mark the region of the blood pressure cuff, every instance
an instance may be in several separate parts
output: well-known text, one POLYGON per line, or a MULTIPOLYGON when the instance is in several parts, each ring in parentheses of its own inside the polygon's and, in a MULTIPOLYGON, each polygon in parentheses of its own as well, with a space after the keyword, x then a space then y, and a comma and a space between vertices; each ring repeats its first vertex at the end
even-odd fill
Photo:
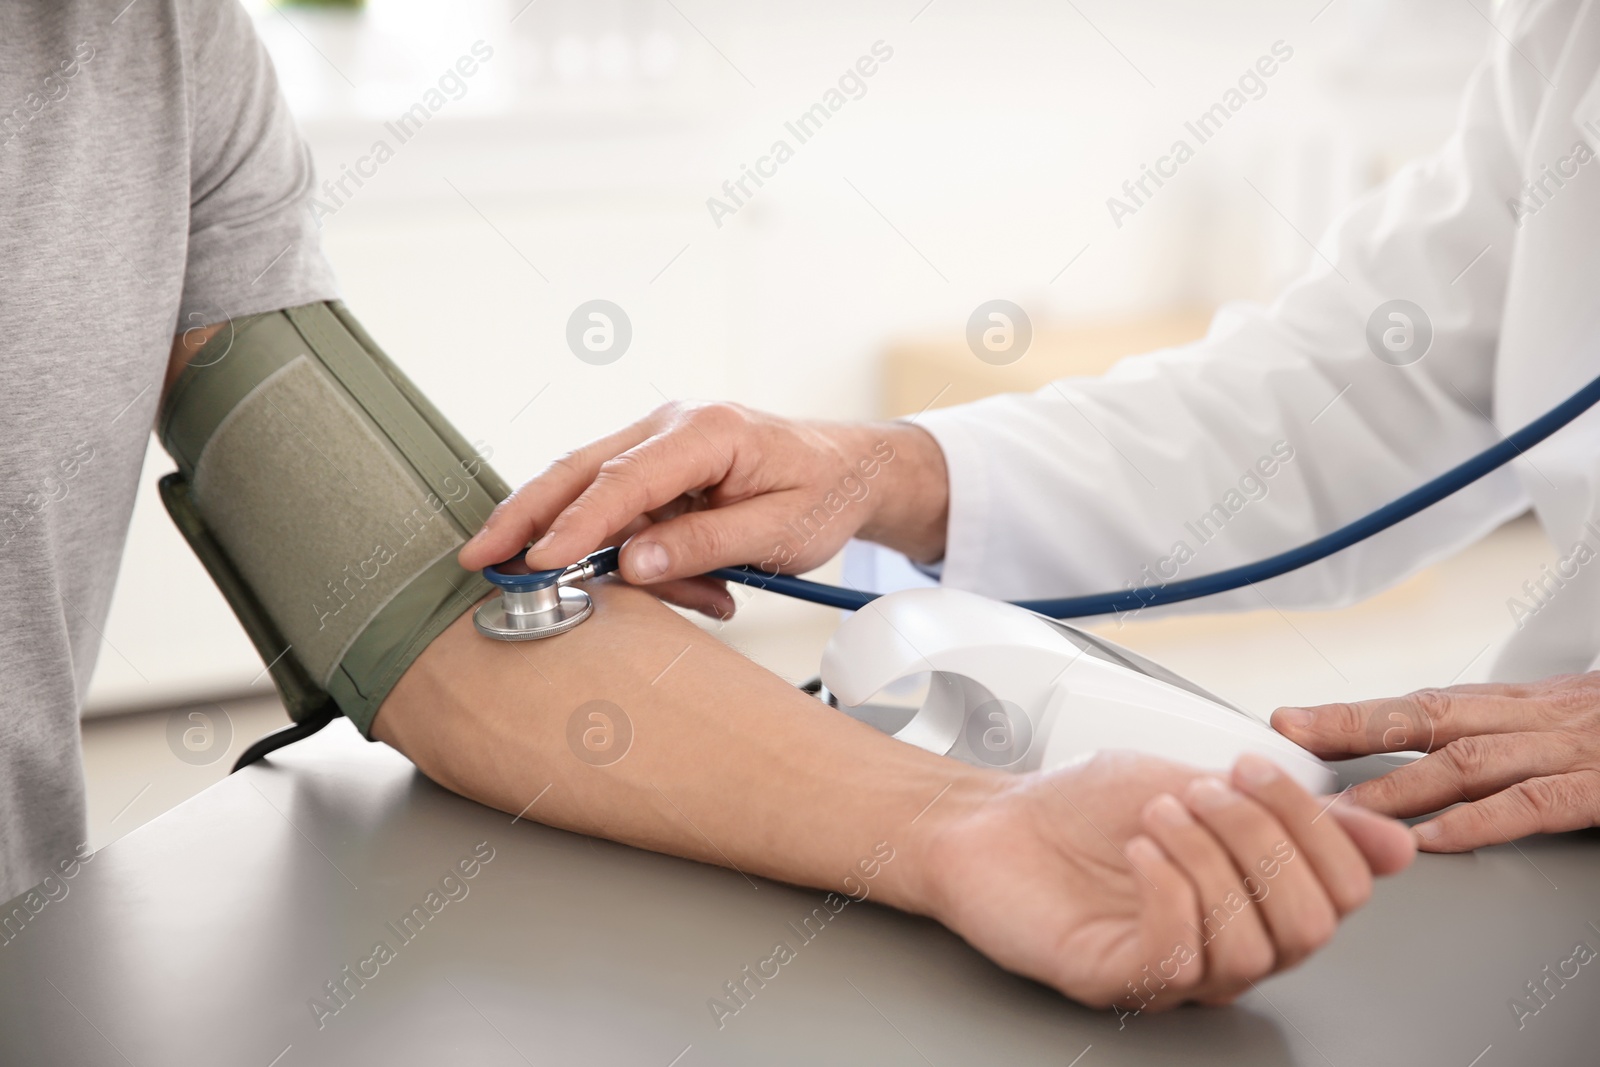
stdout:
POLYGON ((340 710, 366 735, 384 698, 423 648, 492 588, 480 575, 459 568, 455 553, 510 490, 475 451, 383 353, 342 305, 331 301, 257 315, 226 327, 201 349, 169 390, 157 426, 161 441, 179 469, 161 480, 161 499, 246 629, 296 723, 340 710))

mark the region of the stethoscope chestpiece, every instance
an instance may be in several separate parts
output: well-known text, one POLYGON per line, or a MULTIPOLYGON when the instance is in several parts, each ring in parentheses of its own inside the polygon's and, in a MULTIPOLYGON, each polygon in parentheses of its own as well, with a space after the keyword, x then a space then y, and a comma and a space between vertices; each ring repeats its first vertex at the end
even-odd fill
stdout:
POLYGON ((558 569, 516 574, 501 569, 521 559, 521 554, 511 559, 483 569, 483 576, 500 589, 500 597, 485 602, 474 612, 474 625, 479 633, 496 640, 509 641, 535 640, 558 635, 574 628, 593 612, 593 601, 586 591, 560 583, 566 570, 558 569))

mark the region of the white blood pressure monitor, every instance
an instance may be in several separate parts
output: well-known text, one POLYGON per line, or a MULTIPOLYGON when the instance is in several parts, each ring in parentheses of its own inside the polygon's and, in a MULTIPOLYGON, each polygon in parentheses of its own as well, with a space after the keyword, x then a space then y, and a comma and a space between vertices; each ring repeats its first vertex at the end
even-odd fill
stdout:
POLYGON ((1132 750, 1223 773, 1244 753, 1265 755, 1312 793, 1331 793, 1337 781, 1333 769, 1258 719, 1141 656, 1091 634, 1016 606, 952 588, 903 590, 872 601, 841 624, 824 651, 821 672, 824 688, 844 706, 859 707, 897 682, 927 673, 928 694, 915 714, 894 736, 925 749, 976 764, 1019 771, 1061 768, 1107 749, 1132 750))

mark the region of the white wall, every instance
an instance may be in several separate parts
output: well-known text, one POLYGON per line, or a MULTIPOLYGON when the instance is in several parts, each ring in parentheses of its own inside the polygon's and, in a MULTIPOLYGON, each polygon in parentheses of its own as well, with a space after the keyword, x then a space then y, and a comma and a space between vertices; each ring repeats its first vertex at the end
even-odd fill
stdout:
MULTIPOLYGON (((325 222, 324 242, 356 314, 469 436, 490 442, 500 471, 520 481, 550 457, 672 398, 726 396, 793 414, 851 417, 874 411, 875 354, 894 336, 959 331, 975 304, 1000 295, 1022 302, 1036 321, 1086 319, 1268 295, 1309 258, 1307 244, 1346 201, 1447 133, 1461 83, 1491 32, 1473 6, 1451 2, 1160 2, 913 0, 891 4, 622 0, 494 0, 444 4, 388 0, 357 16, 262 9, 259 22, 324 175, 336 177, 385 137, 396 153, 325 222), (1105 203, 1280 39, 1295 52, 1252 101, 1134 216, 1114 226, 1105 203), (705 201, 785 134, 784 122, 807 108, 880 39, 894 56, 736 215, 715 226, 705 201), (589 367, 565 349, 564 322, 580 301, 613 299, 632 317, 635 341, 623 360, 589 367), (480 38, 495 54, 413 139, 400 146, 384 128, 480 38)), ((90 702, 92 710, 159 703, 267 684, 243 636, 176 536, 151 491, 165 459, 150 460, 90 702)))

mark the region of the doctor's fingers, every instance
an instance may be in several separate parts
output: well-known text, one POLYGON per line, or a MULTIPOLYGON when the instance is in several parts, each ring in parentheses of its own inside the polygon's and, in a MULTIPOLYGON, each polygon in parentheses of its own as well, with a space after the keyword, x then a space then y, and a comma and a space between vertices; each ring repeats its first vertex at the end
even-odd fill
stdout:
POLYGON ((1413 828, 1423 850, 1433 852, 1460 852, 1507 842, 1530 834, 1563 832, 1600 826, 1600 770, 1587 769, 1571 773, 1529 779, 1474 803, 1459 806, 1413 828))
MULTIPOLYGON (((568 565, 604 544, 609 534, 646 514, 669 505, 685 495, 720 483, 732 470, 727 451, 693 429, 675 428, 654 436, 599 464, 588 484, 552 520, 528 553, 528 564, 536 569, 568 565)), ((626 549, 623 561, 625 575, 632 580, 639 576, 629 573, 626 549)))
MULTIPOLYGON (((697 576, 682 579, 659 582, 650 586, 650 593, 662 600, 721 621, 726 621, 734 615, 737 605, 724 580, 703 576, 697 576)), ((636 534, 688 510, 692 503, 685 498, 681 498, 666 506, 636 518, 621 529, 613 532, 604 539, 603 544, 621 546, 636 534)))
POLYGON ((1500 690, 1425 689, 1404 696, 1349 703, 1339 703, 1307 708, 1280 708, 1271 715, 1273 728, 1323 758, 1403 751, 1430 751, 1467 735, 1524 732, 1557 721, 1559 700, 1532 695, 1524 696, 1500 690))
POLYGON ((540 533, 593 482, 603 463, 647 440, 657 432, 656 415, 648 417, 554 460, 539 474, 514 491, 493 510, 483 527, 460 551, 458 559, 463 568, 473 570, 509 559, 540 533))
POLYGON ((729 620, 735 613, 737 604, 724 581, 707 577, 696 577, 654 584, 649 588, 650 593, 662 600, 721 621, 729 620))
POLYGON ((646 584, 703 574, 716 568, 744 564, 755 566, 767 574, 794 573, 807 570, 831 557, 860 525, 849 518, 824 512, 826 523, 808 523, 809 514, 798 514, 804 494, 778 491, 721 507, 690 511, 652 524, 629 540, 622 548, 619 568, 629 582, 646 584))
POLYGON ((1596 752, 1586 752, 1569 737, 1552 731, 1527 733, 1476 735, 1454 740, 1416 761, 1350 788, 1346 799, 1374 811, 1402 819, 1437 811, 1456 803, 1481 799, 1528 779, 1600 765, 1596 752))

